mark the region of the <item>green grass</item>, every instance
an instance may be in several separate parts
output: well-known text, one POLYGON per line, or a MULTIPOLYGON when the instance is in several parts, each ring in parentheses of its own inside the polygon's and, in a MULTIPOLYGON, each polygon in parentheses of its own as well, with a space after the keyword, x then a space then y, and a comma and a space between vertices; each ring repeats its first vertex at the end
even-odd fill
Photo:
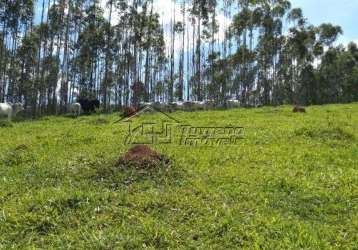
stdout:
MULTIPOLYGON (((155 145, 154 148, 172 159, 172 166, 169 171, 163 169, 150 173, 114 168, 117 159, 129 148, 123 143, 127 130, 126 125, 113 123, 119 118, 115 115, 82 116, 77 119, 60 117, 47 117, 38 121, 16 122, 11 125, 0 126, 0 249, 14 248, 113 249, 161 248, 204 249, 230 249, 234 248, 269 249, 358 249, 358 104, 309 107, 306 114, 293 114, 290 107, 195 112, 191 113, 178 112, 170 114, 183 122, 199 126, 244 126, 244 138, 238 145, 209 147, 205 146, 155 145)), ((135 122, 147 119, 159 119, 159 114, 146 114, 135 122)))

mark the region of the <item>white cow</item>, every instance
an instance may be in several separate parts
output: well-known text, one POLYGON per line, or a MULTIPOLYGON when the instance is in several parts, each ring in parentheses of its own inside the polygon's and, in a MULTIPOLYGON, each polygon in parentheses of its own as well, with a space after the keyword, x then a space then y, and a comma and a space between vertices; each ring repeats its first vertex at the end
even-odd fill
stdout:
POLYGON ((227 103, 228 108, 236 108, 240 107, 240 101, 235 99, 230 99, 232 100, 228 100, 227 103))
POLYGON ((9 123, 13 117, 15 117, 17 113, 24 110, 23 105, 20 103, 10 104, 12 103, 0 103, 0 115, 6 115, 8 118, 9 123))
POLYGON ((152 106, 153 104, 153 102, 141 102, 140 105, 142 106, 146 106, 144 107, 148 106, 152 106))
POLYGON ((81 113, 82 107, 81 109, 81 104, 76 102, 77 103, 74 103, 70 104, 69 111, 70 109, 71 114, 73 114, 77 116, 79 116, 81 113))
POLYGON ((180 111, 184 110, 184 102, 180 101, 176 101, 178 102, 174 102, 176 106, 177 111, 178 110, 182 110, 180 111))
POLYGON ((205 101, 194 101, 192 102, 195 110, 201 110, 205 109, 205 101))

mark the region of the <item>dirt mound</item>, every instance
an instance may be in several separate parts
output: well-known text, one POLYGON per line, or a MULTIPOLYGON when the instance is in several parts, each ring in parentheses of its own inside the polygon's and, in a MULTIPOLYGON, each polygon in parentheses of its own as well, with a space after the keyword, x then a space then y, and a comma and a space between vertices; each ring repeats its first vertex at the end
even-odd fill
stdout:
POLYGON ((139 169, 151 169, 163 166, 168 167, 170 163, 169 159, 165 156, 156 152, 149 147, 145 145, 136 145, 128 150, 128 152, 121 157, 117 163, 117 166, 122 167, 127 167, 139 169))

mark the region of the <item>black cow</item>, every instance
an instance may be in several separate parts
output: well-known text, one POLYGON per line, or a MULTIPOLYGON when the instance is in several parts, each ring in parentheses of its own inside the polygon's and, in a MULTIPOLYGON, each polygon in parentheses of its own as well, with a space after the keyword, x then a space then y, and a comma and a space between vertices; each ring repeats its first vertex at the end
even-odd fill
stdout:
POLYGON ((100 101, 97 99, 81 98, 77 102, 81 104, 81 107, 84 113, 91 113, 96 112, 94 111, 100 107, 100 101))

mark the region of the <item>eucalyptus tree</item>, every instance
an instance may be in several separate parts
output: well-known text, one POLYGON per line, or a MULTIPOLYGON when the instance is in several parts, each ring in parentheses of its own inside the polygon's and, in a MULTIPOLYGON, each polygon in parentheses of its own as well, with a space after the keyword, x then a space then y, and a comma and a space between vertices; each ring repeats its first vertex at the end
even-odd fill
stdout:
POLYGON ((48 112, 54 113, 57 112, 57 89, 59 78, 61 58, 61 48, 64 29, 63 31, 64 14, 65 10, 63 0, 53 0, 49 7, 48 14, 48 46, 49 46, 46 50, 46 54, 44 58, 44 65, 43 69, 44 81, 47 88, 47 106, 48 112))
POLYGON ((5 57, 6 59, 9 55, 9 53, 6 47, 5 36, 5 34, 4 33, 0 33, 0 102, 4 102, 5 92, 6 91, 5 86, 5 79, 3 82, 3 77, 4 77, 2 73, 3 72, 2 69, 6 67, 6 62, 5 57))
POLYGON ((74 8, 73 7, 73 1, 64 0, 62 1, 63 17, 63 21, 64 25, 63 32, 63 50, 61 67, 60 88, 60 102, 61 112, 65 112, 68 102, 68 96, 69 92, 68 88, 69 70, 70 36, 71 30, 71 23, 72 21, 74 8))
MULTIPOLYGON (((194 84, 193 89, 193 94, 196 100, 202 101, 205 97, 204 88, 202 80, 202 65, 203 67, 202 49, 203 41, 202 43, 203 33, 203 27, 210 25, 209 19, 211 14, 214 14, 212 22, 215 28, 215 15, 214 13, 216 9, 217 4, 217 0, 193 0, 192 5, 190 11, 192 18, 193 24, 196 25, 196 35, 195 46, 193 44, 193 48, 195 47, 195 53, 193 53, 193 62, 195 69, 195 73, 192 80, 194 84)), ((215 29, 212 29, 214 33, 215 33, 215 29)))
POLYGON ((0 21, 2 28, 0 32, 0 102, 4 102, 5 94, 5 77, 3 73, 3 69, 6 68, 6 60, 4 59, 8 58, 8 52, 6 43, 7 31, 7 23, 6 12, 7 8, 6 3, 5 1, 0 1, 0 21))
POLYGON ((254 36, 253 34, 255 29, 261 27, 263 11, 260 5, 254 1, 242 0, 238 1, 240 11, 234 16, 230 31, 231 35, 236 41, 236 51, 232 57, 231 63, 233 63, 235 75, 234 73, 232 92, 237 100, 241 99, 241 103, 244 105, 248 102, 248 97, 247 93, 253 88, 254 82, 253 76, 255 68, 254 63, 256 55, 253 45, 254 36))
POLYGON ((272 104, 273 87, 276 81, 276 62, 281 45, 282 37, 282 18, 291 7, 289 1, 273 1, 264 1, 260 4, 261 22, 259 32, 259 39, 257 49, 258 56, 257 61, 259 67, 258 72, 258 89, 262 96, 260 96, 261 103, 265 105, 272 104))
MULTIPOLYGON (((164 69, 164 64, 166 63, 165 52, 164 31, 162 26, 160 22, 160 16, 154 12, 153 0, 150 0, 145 3, 145 7, 142 13, 142 22, 144 34, 143 39, 141 45, 142 52, 144 53, 145 61, 143 65, 142 64, 144 75, 143 87, 144 91, 143 96, 143 101, 154 101, 154 90, 156 82, 155 81, 159 80, 158 77, 159 72, 164 69)), ((173 93, 168 89, 168 94, 169 100, 174 97, 173 93)), ((174 73, 174 63, 171 62, 171 68, 174 73)), ((171 77, 171 81, 168 85, 174 83, 172 76, 171 77)), ((178 32, 175 25, 174 27, 174 33, 178 32)), ((171 53, 173 56, 172 58, 174 59, 174 54, 175 53, 171 53)), ((173 84, 172 88, 175 86, 173 84)))
MULTIPOLYGON (((314 78, 314 72, 313 63, 324 53, 324 47, 331 47, 334 42, 342 31, 340 27, 328 24, 324 24, 318 27, 308 25, 303 22, 299 22, 298 27, 290 28, 290 36, 288 40, 288 46, 290 54, 293 59, 292 82, 293 86, 292 93, 296 96, 289 101, 294 102, 301 102, 304 104, 313 104, 317 103, 319 96, 318 91, 324 92, 323 88, 317 86, 317 82, 314 78)), ((323 60, 331 60, 335 53, 333 49, 328 54, 332 53, 331 56, 326 56, 323 60)), ((334 92, 335 86, 330 86, 332 92, 334 92)))
POLYGON ((319 100, 318 104, 349 102, 353 102, 358 100, 358 60, 357 54, 358 50, 356 44, 352 43, 346 48, 342 46, 335 47, 331 47, 326 51, 322 57, 322 61, 318 68, 317 77, 319 92, 319 100))
POLYGON ((337 39, 339 35, 343 34, 343 31, 341 27, 340 26, 336 26, 329 23, 322 23, 317 29, 317 30, 319 37, 319 42, 324 45, 330 48, 337 39))
POLYGON ((105 24, 105 31, 106 35, 105 42, 105 52, 104 50, 105 56, 105 69, 104 77, 101 84, 101 90, 103 97, 103 102, 104 108, 106 111, 109 103, 110 105, 110 94, 109 89, 112 88, 113 84, 113 38, 112 17, 114 2, 114 0, 110 0, 106 3, 109 8, 108 20, 105 24))
POLYGON ((345 102, 357 102, 358 100, 358 44, 353 42, 352 42, 348 45, 347 52, 343 56, 342 64, 345 65, 348 69, 345 73, 344 77, 345 81, 342 85, 342 101, 345 102))
POLYGON ((182 20, 176 23, 176 32, 181 33, 181 45, 179 63, 179 79, 176 91, 176 95, 179 101, 183 101, 184 99, 184 79, 185 69, 184 65, 185 61, 185 38, 187 30, 186 27, 186 0, 183 0, 181 6, 182 20))
POLYGON ((19 67, 19 71, 18 84, 14 90, 14 95, 17 100, 15 101, 21 101, 22 97, 24 97, 25 105, 31 107, 32 111, 32 115, 36 116, 37 99, 38 93, 38 89, 37 80, 34 73, 35 73, 34 68, 36 68, 38 57, 38 52, 39 48, 38 45, 39 37, 37 32, 30 32, 23 37, 21 44, 16 53, 16 63, 19 67))
POLYGON ((16 51, 19 45, 20 41, 21 34, 26 33, 29 29, 32 23, 33 18, 34 14, 34 0, 19 0, 17 1, 5 1, 1 7, 4 8, 4 13, 2 17, 3 21, 3 34, 5 42, 5 48, 7 47, 10 53, 6 54, 11 58, 5 57, 5 60, 2 74, 3 86, 7 86, 8 90, 7 96, 9 97, 8 99, 12 100, 14 96, 14 91, 16 87, 16 77, 17 73, 14 66, 16 54, 16 51), (8 69, 6 66, 8 63, 8 69))
POLYGON ((79 91, 82 91, 84 95, 89 94, 93 96, 97 96, 97 92, 98 76, 98 63, 100 59, 103 54, 103 48, 105 47, 106 21, 103 15, 103 10, 97 5, 95 1, 92 5, 88 6, 85 10, 86 15, 84 18, 84 26, 82 29, 75 46, 79 50, 78 54, 76 58, 76 67, 78 68, 79 76, 79 91))

